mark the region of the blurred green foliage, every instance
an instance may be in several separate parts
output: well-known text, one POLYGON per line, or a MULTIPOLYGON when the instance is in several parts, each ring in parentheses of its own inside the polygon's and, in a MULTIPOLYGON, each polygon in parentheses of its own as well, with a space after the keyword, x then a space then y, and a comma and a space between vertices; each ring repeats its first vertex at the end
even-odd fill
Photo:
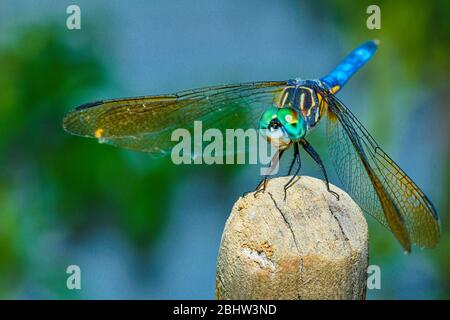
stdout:
POLYGON ((98 144, 66 135, 62 129, 61 122, 65 112, 73 107, 78 99, 88 92, 105 84, 107 79, 106 68, 94 50, 95 39, 89 37, 89 32, 83 32, 69 37, 79 37, 77 47, 73 47, 74 39, 69 39, 68 34, 51 24, 47 26, 29 26, 17 31, 17 36, 10 42, 2 43, 0 50, 0 107, 0 165, 2 169, 0 177, 0 297, 18 285, 23 275, 25 262, 33 244, 33 237, 62 225, 67 226, 74 238, 85 227, 93 226, 99 220, 111 221, 122 227, 131 240, 137 244, 145 246, 158 236, 161 225, 166 217, 170 184, 176 170, 168 170, 166 161, 152 162, 153 169, 147 165, 135 167, 132 157, 112 148, 99 148, 98 144))

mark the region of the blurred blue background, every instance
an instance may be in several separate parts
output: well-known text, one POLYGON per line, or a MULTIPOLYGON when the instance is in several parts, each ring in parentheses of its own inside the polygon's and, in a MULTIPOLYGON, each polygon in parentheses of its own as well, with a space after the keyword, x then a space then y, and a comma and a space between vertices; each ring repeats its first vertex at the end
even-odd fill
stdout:
MULTIPOLYGON (((449 96, 450 1, 431 1, 424 7, 422 1, 376 1, 381 8, 382 30, 367 30, 366 25, 368 1, 227 1, 223 0, 167 1, 4 1, 0 3, 0 256, 0 299, 62 298, 214 299, 215 265, 222 229, 233 204, 241 194, 254 188, 259 178, 257 168, 242 166, 174 166, 169 159, 154 160, 147 155, 122 150, 65 134, 61 126, 64 114, 83 102, 105 98, 164 93, 210 85, 259 80, 283 80, 293 78, 316 78, 325 75, 353 48, 368 39, 380 39, 381 45, 374 59, 347 84, 339 96, 368 128, 383 147, 432 199, 442 218, 442 240, 436 249, 424 251, 417 248, 407 257, 391 234, 370 217, 370 264, 380 265, 382 272, 382 290, 368 290, 368 299, 450 298, 450 246, 448 221, 449 197, 449 96), (78 264, 82 272, 82 291, 66 289, 66 266, 78 264), (81 9, 81 30, 67 30, 66 7, 76 3, 81 9)), ((312 133, 311 141, 323 156, 331 173, 333 169, 328 160, 323 130, 312 133)), ((306 161, 301 174, 321 177, 317 167, 310 161, 306 161)), ((335 175, 331 181, 339 186, 335 175)))

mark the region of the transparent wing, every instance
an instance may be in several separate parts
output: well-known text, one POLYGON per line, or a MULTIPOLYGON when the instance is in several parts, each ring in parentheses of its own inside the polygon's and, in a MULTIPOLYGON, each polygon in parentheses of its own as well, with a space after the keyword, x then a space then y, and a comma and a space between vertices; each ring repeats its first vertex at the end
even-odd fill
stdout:
POLYGON ((148 152, 154 155, 163 155, 168 153, 177 142, 171 142, 172 131, 179 128, 184 128, 192 132, 194 128, 194 121, 202 121, 202 131, 213 128, 223 131, 228 128, 258 129, 257 122, 264 109, 272 105, 275 101, 277 96, 286 85, 286 80, 276 82, 257 82, 202 88, 194 90, 182 91, 174 94, 133 98, 106 100, 85 104, 71 112, 63 119, 63 127, 70 133, 81 136, 98 138, 102 142, 133 150, 148 152))
POLYGON ((439 220, 433 205, 422 191, 390 157, 382 150, 364 127, 351 112, 334 95, 323 92, 321 94, 328 105, 328 111, 327 134, 330 156, 335 166, 336 171, 342 183, 352 197, 361 207, 365 211, 391 230, 405 249, 409 252, 413 243, 421 247, 430 248, 435 246, 439 240, 440 234, 439 220))

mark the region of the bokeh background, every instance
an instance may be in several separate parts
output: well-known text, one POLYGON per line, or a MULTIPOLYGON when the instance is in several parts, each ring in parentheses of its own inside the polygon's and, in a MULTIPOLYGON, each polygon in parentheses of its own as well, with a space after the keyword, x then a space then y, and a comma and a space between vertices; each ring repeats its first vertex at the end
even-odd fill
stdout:
MULTIPOLYGON (((176 299, 214 299, 215 265, 222 230, 233 203, 241 194, 254 188, 259 178, 257 168, 242 166, 174 166, 169 159, 154 160, 145 154, 129 152, 66 134, 61 125, 64 114, 83 102, 105 98, 163 93, 209 85, 258 80, 283 80, 297 77, 316 78, 324 75, 355 46, 368 39, 381 39, 381 45, 376 57, 347 84, 340 96, 372 133, 384 148, 433 200, 442 218, 442 240, 434 250, 416 250, 406 257, 391 234, 370 217, 370 264, 380 265, 382 273, 382 289, 368 291, 368 299, 450 298, 449 176, 450 44, 450 2, 445 0, 428 2, 418 1, 262 1, 256 0, 134 1, 22 1, 2 0, 0 8, 0 298, 15 299, 121 298, 176 299), (79 264, 82 274, 82 291, 66 289, 66 266, 79 264), (381 6, 382 30, 368 30, 366 9, 371 3, 381 6), (66 8, 73 2, 81 7, 81 30, 68 30, 66 8)), ((319 129, 310 137, 333 173, 332 164, 328 160, 323 132, 319 129)), ((320 172, 311 161, 304 161, 303 174, 320 177, 320 172)), ((334 174, 331 181, 339 185, 334 174)))

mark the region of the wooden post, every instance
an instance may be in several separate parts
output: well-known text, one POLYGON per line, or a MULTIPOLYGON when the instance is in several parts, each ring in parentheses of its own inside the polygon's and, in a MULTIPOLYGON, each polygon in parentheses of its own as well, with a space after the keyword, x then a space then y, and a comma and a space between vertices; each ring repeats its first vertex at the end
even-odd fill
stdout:
POLYGON ((365 299, 368 258, 368 230, 366 221, 361 210, 345 192, 330 184, 331 189, 339 194, 340 200, 326 190, 325 184, 322 180, 303 176, 289 189, 285 202, 283 186, 288 182, 289 177, 274 178, 269 181, 266 191, 256 194, 250 193, 236 202, 228 219, 223 234, 217 264, 216 287, 216 299, 365 299))

